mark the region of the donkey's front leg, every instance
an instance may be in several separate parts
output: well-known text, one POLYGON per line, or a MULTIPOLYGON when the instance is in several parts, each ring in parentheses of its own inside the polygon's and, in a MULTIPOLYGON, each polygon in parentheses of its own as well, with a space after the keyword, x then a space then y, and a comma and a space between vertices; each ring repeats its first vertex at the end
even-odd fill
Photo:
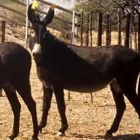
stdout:
POLYGON ((59 88, 55 89, 54 90, 54 91, 57 103, 58 109, 61 119, 61 127, 58 132, 57 136, 61 136, 65 135, 65 131, 68 129, 68 125, 67 120, 65 113, 66 109, 64 97, 64 94, 63 89, 59 88))
POLYGON ((52 94, 53 92, 51 88, 46 88, 44 85, 43 88, 43 95, 44 93, 43 98, 43 107, 42 105, 43 111, 41 121, 39 127, 39 128, 41 132, 43 127, 44 128, 46 126, 47 122, 48 110, 49 112, 52 97, 52 94))

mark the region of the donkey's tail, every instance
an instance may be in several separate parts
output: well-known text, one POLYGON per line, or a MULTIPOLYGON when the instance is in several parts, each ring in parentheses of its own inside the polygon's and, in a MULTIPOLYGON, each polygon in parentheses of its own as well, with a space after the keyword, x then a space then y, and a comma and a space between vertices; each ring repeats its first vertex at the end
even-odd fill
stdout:
POLYGON ((138 95, 140 98, 140 74, 139 72, 138 81, 138 95))
POLYGON ((137 82, 138 86, 137 84, 138 88, 137 86, 138 91, 138 95, 140 98, 140 52, 138 53, 139 55, 139 69, 138 67, 139 71, 137 82))
POLYGON ((138 51, 139 63, 139 69, 138 67, 139 71, 137 82, 137 90, 139 98, 140 96, 140 51, 138 51))

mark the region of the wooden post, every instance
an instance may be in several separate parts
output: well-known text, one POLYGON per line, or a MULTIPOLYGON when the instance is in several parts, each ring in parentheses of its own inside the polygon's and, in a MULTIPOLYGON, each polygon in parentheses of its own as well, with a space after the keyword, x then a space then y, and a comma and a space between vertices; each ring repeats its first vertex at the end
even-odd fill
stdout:
POLYGON ((0 97, 2 97, 2 89, 0 89, 0 97))
POLYGON ((73 11, 72 20, 72 38, 71 43, 74 44, 75 44, 75 11, 73 11))
POLYGON ((90 16, 90 45, 92 48, 92 37, 93 25, 93 11, 91 11, 90 16))
POLYGON ((134 45, 135 43, 134 47, 135 45, 135 50, 137 50, 138 52, 137 41, 138 43, 137 38, 137 32, 135 28, 134 35, 134 45))
POLYGON ((68 89, 68 101, 70 101, 71 96, 70 95, 70 91, 68 89))
POLYGON ((81 46, 83 46, 83 12, 82 10, 81 17, 81 46))
MULTIPOLYGON (((91 11, 90 16, 90 47, 92 47, 92 37, 93 25, 93 11, 91 11)), ((90 93, 91 101, 93 104, 93 96, 92 92, 90 93)))
POLYGON ((6 21, 2 21, 1 32, 2 30, 2 37, 1 42, 4 42, 5 40, 5 31, 6 25, 6 21))
MULTIPOLYGON (((72 18, 72 36, 71 43, 74 44, 75 42, 75 11, 73 11, 72 18)), ((70 102, 70 91, 68 91, 68 99, 70 102)))
POLYGON ((107 20, 106 33, 106 45, 111 45, 111 28, 110 19, 110 15, 111 14, 107 13, 107 20))
POLYGON ((28 12, 29 0, 25 0, 27 1, 26 6, 26 21, 25 34, 25 42, 26 48, 27 50, 28 42, 28 28, 29 24, 28 17, 28 12))
POLYGON ((89 46, 89 20, 90 14, 87 14, 87 21, 86 34, 86 46, 89 46))
MULTIPOLYGON (((4 42, 5 40, 5 35, 6 25, 6 21, 2 21, 1 29, 2 33, 2 37, 1 42, 4 42)), ((2 89, 0 89, 0 97, 2 97, 2 89)))
POLYGON ((140 12, 138 15, 138 53, 140 53, 140 12))
POLYGON ((128 14, 127 18, 126 27, 126 35, 125 42, 125 46, 129 48, 130 34, 130 26, 131 18, 131 14, 128 14))
POLYGON ((98 26, 98 40, 97 45, 100 46, 102 45, 102 12, 99 13, 98 26))
POLYGON ((122 39, 121 34, 122 30, 121 27, 122 23, 121 18, 121 14, 119 10, 118 19, 118 45, 121 45, 122 43, 122 39))
POLYGON ((93 96, 92 92, 90 93, 91 99, 91 103, 93 103, 93 96))

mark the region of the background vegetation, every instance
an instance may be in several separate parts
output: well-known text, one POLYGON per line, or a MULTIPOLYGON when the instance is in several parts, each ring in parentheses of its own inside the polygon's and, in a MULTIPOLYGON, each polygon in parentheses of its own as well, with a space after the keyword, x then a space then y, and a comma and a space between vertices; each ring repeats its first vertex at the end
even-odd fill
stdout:
MULTIPOLYGON (((13 9, 21 13, 24 13, 25 15, 26 10, 27 9, 23 6, 16 3, 11 0, 0 0, 0 4, 2 5, 6 5, 5 6, 13 9)), ((1 8, 0 6, 0 11, 3 15, 13 19, 25 22, 25 18, 22 18, 24 17, 20 15, 15 13, 16 12, 11 12, 11 11, 4 8, 1 8)), ((20 1, 25 1, 23 0, 22 0, 20 1)), ((20 0, 16 0, 18 1, 20 0)))
MULTIPOLYGON (((123 18, 124 20, 128 13, 133 13, 134 16, 137 13, 139 13, 140 5, 140 0, 76 0, 77 3, 73 9, 71 9, 81 13, 83 10, 84 14, 84 28, 86 31, 87 21, 87 16, 92 10, 93 14, 93 29, 96 30, 97 28, 97 18, 98 20, 97 14, 100 12, 102 12, 104 17, 106 17, 106 13, 109 12, 111 16, 111 21, 113 26, 113 24, 117 24, 118 15, 118 11, 122 11, 121 12, 124 17, 123 18)), ((26 8, 18 4, 17 4, 11 0, 1 0, 0 3, 14 9, 19 11, 20 12, 25 14, 26 8)), ((1 12, 5 15, 13 19, 16 19, 20 21, 25 20, 22 16, 19 15, 4 9, 0 7, 0 12, 1 12)), ((55 19, 53 23, 55 26, 60 27, 66 30, 71 30, 71 25, 65 23, 56 19, 55 19)), ((63 18, 66 22, 67 21, 71 22, 72 18, 72 16, 71 15, 66 13, 67 12, 59 12, 57 16, 61 17, 62 20, 63 18)), ((18 0, 16 1, 21 1, 25 2, 25 0, 18 0)), ((106 20, 104 20, 103 24, 105 24, 106 20)), ((117 28, 113 27, 114 30, 117 28)), ((69 0, 64 0, 67 1, 71 1, 69 0)), ((78 22, 80 22, 79 20, 78 22)), ((125 23, 124 21, 123 23, 125 23)))

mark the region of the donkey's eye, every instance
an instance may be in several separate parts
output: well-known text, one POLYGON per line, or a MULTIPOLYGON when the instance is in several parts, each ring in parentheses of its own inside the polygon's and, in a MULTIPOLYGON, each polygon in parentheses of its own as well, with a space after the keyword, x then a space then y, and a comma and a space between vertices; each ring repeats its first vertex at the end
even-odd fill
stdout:
POLYGON ((46 36, 46 32, 44 33, 43 34, 43 38, 47 37, 46 36))
POLYGON ((30 34, 33 38, 35 35, 35 34, 34 30, 32 30, 31 29, 30 34))

